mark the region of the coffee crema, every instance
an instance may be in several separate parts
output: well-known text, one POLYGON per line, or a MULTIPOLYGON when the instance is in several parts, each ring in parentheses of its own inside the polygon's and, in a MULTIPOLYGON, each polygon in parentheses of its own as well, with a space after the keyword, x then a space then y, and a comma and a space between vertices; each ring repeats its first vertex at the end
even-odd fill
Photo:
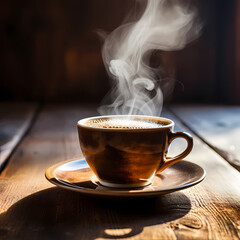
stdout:
POLYGON ((107 119, 93 119, 85 122, 84 125, 86 126, 99 128, 118 129, 139 129, 160 128, 167 125, 166 123, 140 119, 127 119, 109 118, 107 119))

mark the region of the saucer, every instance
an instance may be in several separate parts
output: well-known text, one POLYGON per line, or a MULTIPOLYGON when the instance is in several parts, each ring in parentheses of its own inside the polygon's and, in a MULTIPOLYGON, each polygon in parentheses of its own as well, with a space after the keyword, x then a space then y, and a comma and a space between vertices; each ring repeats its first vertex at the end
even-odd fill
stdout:
POLYGON ((123 189, 111 188, 105 187, 100 184, 92 171, 89 167, 85 159, 72 159, 52 166, 46 171, 45 175, 47 179, 52 183, 59 187, 86 194, 102 196, 123 197, 148 197, 161 195, 188 188, 197 184, 201 182, 205 177, 205 170, 198 165, 194 163, 187 161, 183 160, 169 167, 159 174, 155 175, 155 176, 152 180, 152 184, 145 187, 138 188, 132 189, 123 189))

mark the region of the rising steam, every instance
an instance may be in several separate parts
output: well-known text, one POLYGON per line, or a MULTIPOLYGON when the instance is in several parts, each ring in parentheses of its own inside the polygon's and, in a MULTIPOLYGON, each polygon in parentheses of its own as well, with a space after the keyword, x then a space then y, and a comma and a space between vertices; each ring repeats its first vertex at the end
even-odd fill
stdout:
POLYGON ((138 21, 125 24, 119 27, 109 34, 105 41, 102 51, 103 60, 109 75, 115 82, 114 86, 109 95, 112 103, 109 105, 103 105, 98 109, 101 115, 116 114, 160 115, 163 102, 163 93, 161 89, 161 77, 156 73, 156 69, 151 68, 149 62, 151 56, 151 52, 156 49, 168 51, 177 50, 184 48, 186 44, 198 37, 200 28, 196 23, 196 10, 189 6, 186 1, 172 0, 148 0, 145 11, 138 21))

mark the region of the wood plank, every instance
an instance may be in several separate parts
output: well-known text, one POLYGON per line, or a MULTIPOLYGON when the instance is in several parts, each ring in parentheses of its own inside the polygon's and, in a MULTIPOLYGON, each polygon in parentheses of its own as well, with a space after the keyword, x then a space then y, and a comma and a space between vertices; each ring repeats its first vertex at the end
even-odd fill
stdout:
POLYGON ((210 146, 231 164, 240 171, 240 106, 201 106, 181 105, 172 107, 173 112, 187 125, 210 146))
MULTIPOLYGON (((206 179, 198 185, 186 190, 166 195, 155 199, 143 199, 124 201, 113 201, 105 199, 88 198, 78 193, 56 188, 46 181, 44 174, 46 169, 53 164, 70 158, 81 157, 76 128, 76 120, 97 114, 93 107, 76 106, 46 106, 40 114, 34 126, 18 147, 12 156, 10 161, 0 177, 0 189, 1 193, 0 204, 0 239, 11 239, 107 239, 178 239, 239 239, 240 219, 240 173, 232 167, 210 148, 194 135, 194 149, 187 159, 200 165, 206 169, 207 173, 206 179)), ((171 150, 171 154, 175 154, 185 145, 180 140, 175 142, 171 150)), ((183 125, 176 119, 176 129, 186 129, 183 125)), ((165 112, 162 115, 175 119, 171 113, 165 112)))
POLYGON ((6 102, 0 102, 0 171, 4 164, 16 146, 21 140, 31 124, 31 123, 36 112, 37 107, 37 103, 28 103, 6 102))

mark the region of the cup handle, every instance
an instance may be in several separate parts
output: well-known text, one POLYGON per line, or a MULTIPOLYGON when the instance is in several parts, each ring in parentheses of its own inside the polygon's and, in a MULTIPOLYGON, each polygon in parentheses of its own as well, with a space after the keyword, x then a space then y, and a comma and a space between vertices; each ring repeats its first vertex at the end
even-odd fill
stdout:
POLYGON ((157 174, 173 164, 181 160, 188 155, 191 151, 193 147, 193 140, 192 136, 188 133, 184 132, 174 132, 176 133, 170 132, 168 138, 168 145, 170 145, 173 140, 177 138, 182 138, 186 140, 187 142, 187 146, 185 150, 180 154, 174 157, 166 157, 164 160, 163 165, 162 163, 156 173, 157 174))

